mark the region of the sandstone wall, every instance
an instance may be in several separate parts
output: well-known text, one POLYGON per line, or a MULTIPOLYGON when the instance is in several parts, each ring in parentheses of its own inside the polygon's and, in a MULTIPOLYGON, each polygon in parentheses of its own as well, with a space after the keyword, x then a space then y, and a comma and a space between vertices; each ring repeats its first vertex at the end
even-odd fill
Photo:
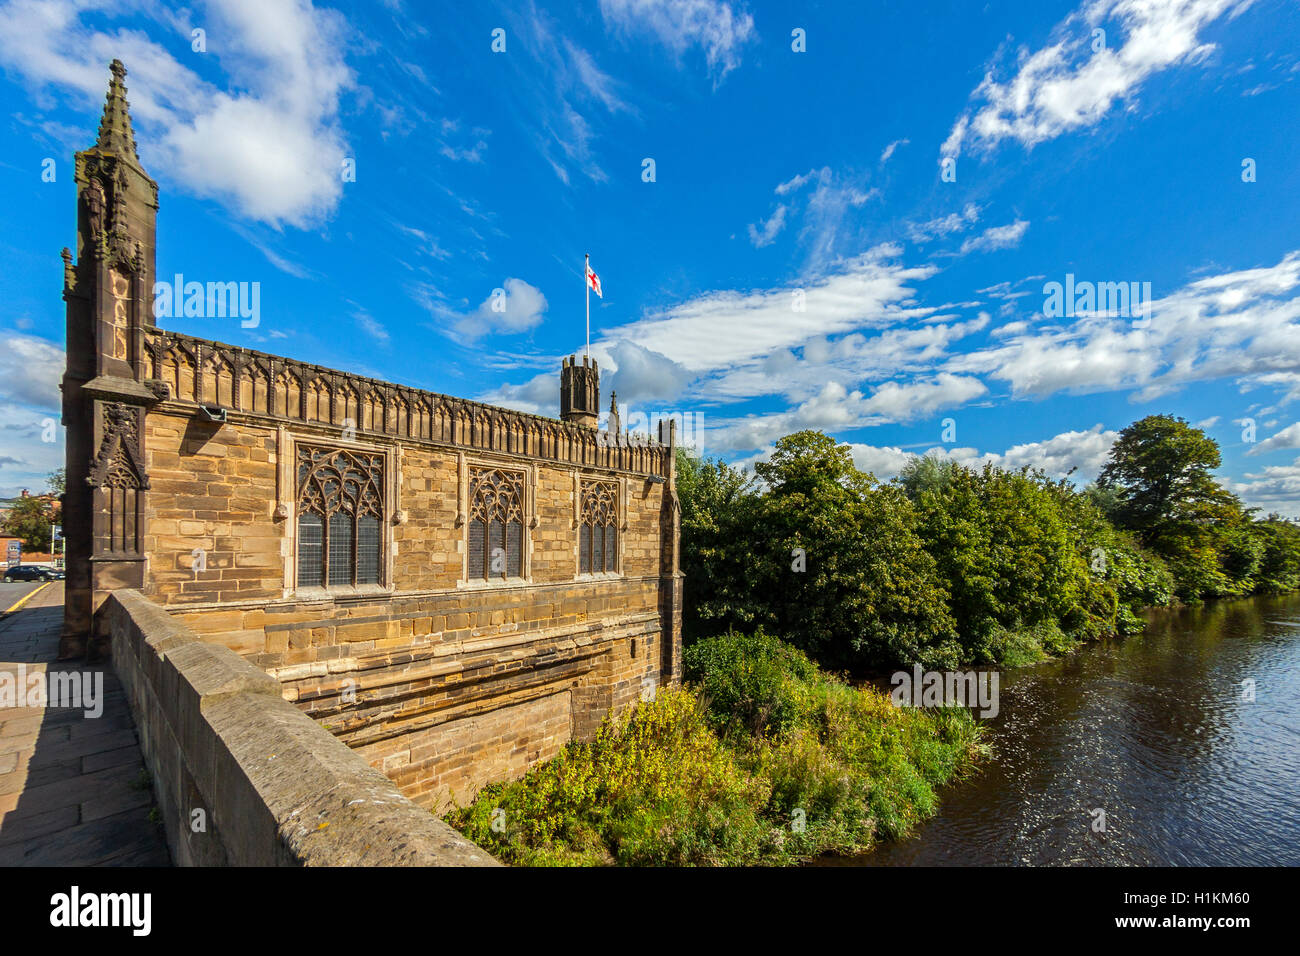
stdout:
POLYGON ((306 408, 302 393, 258 392, 256 378, 205 380, 182 366, 169 373, 169 396, 148 411, 142 440, 150 483, 143 549, 148 559, 145 593, 210 642, 222 644, 277 680, 284 698, 324 726, 424 806, 440 811, 453 799, 467 801, 483 784, 517 776, 567 743, 591 735, 609 710, 625 707, 680 678, 680 577, 675 574, 675 526, 663 477, 630 469, 662 464, 662 448, 595 452, 586 429, 512 440, 506 433, 439 426, 437 417, 400 420, 380 410, 317 403, 296 420, 282 411, 306 408), (296 589, 296 448, 298 443, 367 449, 385 456, 386 513, 382 584, 323 593, 296 589), (521 578, 488 583, 467 580, 466 470, 483 465, 523 470, 527 477, 527 526, 521 578), (618 574, 579 575, 578 510, 581 483, 594 479, 617 486, 620 504, 618 574), (207 422, 187 396, 202 396, 228 406, 242 390, 243 411, 227 407, 226 423, 207 422), (484 447, 464 446, 448 440, 477 437, 484 447))
POLYGON ((120 590, 108 597, 104 609, 111 630, 113 663, 129 701, 175 863, 182 865, 420 865, 494 865, 496 860, 433 816, 405 799, 389 781, 281 697, 275 681, 223 647, 208 644, 137 591, 120 590))

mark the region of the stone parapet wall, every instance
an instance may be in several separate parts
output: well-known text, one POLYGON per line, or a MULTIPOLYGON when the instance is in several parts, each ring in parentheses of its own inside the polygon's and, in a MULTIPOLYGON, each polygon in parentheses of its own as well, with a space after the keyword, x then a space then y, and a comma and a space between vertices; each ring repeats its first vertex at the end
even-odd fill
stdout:
POLYGON ((614 470, 663 475, 668 448, 653 440, 630 441, 626 436, 611 437, 593 428, 385 382, 282 357, 152 327, 145 330, 143 346, 146 379, 164 383, 171 397, 183 402, 214 405, 271 418, 344 427, 349 422, 357 433, 443 443, 471 450, 495 451, 614 470))
POLYGON ((119 590, 108 597, 104 609, 111 633, 113 665, 126 691, 175 863, 183 865, 494 865, 496 860, 424 810, 404 798, 390 781, 282 697, 279 683, 223 647, 206 642, 137 591, 119 590))

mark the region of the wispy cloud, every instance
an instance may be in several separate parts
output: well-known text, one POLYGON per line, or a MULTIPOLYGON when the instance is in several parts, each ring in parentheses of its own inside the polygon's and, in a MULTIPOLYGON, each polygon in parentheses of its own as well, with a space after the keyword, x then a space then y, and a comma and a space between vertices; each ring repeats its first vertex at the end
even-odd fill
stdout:
POLYGON ((718 83, 726 74, 740 65, 742 48, 758 38, 752 16, 737 5, 721 0, 600 0, 600 7, 606 22, 627 33, 650 32, 680 59, 687 50, 698 46, 703 52, 710 73, 718 83))
POLYGON ((748 232, 751 243, 757 248, 762 248, 771 244, 784 227, 787 208, 785 204, 780 204, 768 219, 748 226, 748 232))
POLYGON ((973 106, 958 118, 941 149, 941 156, 957 157, 967 142, 986 150, 1009 138, 1029 147, 1068 132, 1096 125, 1119 104, 1131 99, 1151 76, 1176 66, 1202 62, 1215 47, 1199 36, 1207 26, 1225 15, 1235 16, 1249 6, 1253 0, 1090 0, 1055 28, 1051 43, 1037 50, 1020 49, 1015 75, 1003 83, 996 78, 996 67, 992 67, 972 94, 973 106))
POLYGON ((1022 220, 1017 221, 1003 226, 989 228, 979 235, 967 239, 961 246, 960 253, 964 255, 973 252, 985 252, 1017 246, 1029 228, 1030 222, 1022 220))

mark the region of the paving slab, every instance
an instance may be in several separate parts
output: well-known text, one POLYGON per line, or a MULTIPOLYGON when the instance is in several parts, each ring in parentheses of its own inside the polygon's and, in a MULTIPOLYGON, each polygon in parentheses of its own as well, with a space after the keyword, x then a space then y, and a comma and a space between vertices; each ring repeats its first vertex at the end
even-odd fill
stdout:
POLYGON ((24 706, 0 706, 0 866, 163 866, 171 865, 162 828, 150 818, 153 802, 126 698, 110 666, 56 661, 62 617, 63 584, 59 582, 35 595, 24 607, 0 618, 0 673, 9 673, 15 682, 20 674, 49 673, 72 674, 92 687, 103 681, 97 703, 103 710, 96 718, 86 706, 50 706, 50 702, 14 701, 24 706))

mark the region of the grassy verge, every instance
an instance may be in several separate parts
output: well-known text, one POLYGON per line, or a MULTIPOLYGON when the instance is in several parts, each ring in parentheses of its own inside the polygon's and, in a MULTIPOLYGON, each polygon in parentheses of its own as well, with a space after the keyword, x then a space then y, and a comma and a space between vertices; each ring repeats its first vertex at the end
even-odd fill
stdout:
POLYGON ((685 654, 686 688, 667 691, 621 715, 608 717, 592 742, 570 744, 559 756, 515 782, 486 788, 471 805, 451 812, 447 819, 469 837, 507 862, 524 865, 722 865, 789 864, 826 852, 867 850, 878 840, 898 837, 936 810, 936 789, 969 767, 981 749, 977 724, 964 709, 927 710, 897 709, 879 692, 851 688, 819 670, 805 655, 771 636, 729 634, 697 643, 685 654))

